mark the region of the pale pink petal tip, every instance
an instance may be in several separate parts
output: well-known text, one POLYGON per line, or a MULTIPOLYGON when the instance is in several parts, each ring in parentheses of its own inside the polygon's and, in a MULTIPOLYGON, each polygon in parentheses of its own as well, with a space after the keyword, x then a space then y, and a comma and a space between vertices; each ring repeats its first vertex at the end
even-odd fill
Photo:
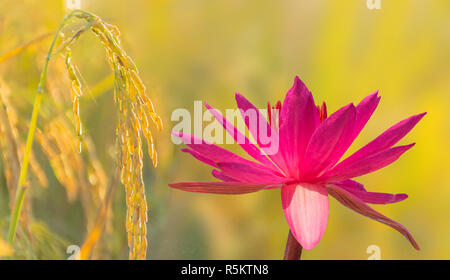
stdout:
POLYGON ((291 185, 283 186, 281 192, 282 200, 282 204, 285 216, 290 229, 297 241, 301 244, 304 249, 309 250, 313 249, 321 239, 326 229, 328 219, 329 207, 327 190, 322 186, 305 184, 299 185, 291 185))

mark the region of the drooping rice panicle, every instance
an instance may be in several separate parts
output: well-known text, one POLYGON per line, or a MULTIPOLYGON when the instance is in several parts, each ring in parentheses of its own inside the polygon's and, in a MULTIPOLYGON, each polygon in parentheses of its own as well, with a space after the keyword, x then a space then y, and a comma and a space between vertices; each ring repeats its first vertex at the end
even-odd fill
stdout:
MULTIPOLYGON (((154 123, 158 129, 162 129, 162 120, 156 113, 135 64, 122 48, 119 37, 119 29, 112 25, 91 14, 81 12, 75 16, 87 22, 90 29, 97 37, 104 46, 109 64, 115 74, 114 91, 114 96, 118 109, 116 134, 118 138, 119 148, 120 178, 125 187, 127 208, 126 229, 128 235, 129 259, 145 259, 147 248, 146 228, 147 218, 147 207, 144 182, 142 173, 143 161, 142 141, 144 137, 148 146, 148 152, 154 166, 157 167, 157 156, 152 137, 150 125, 154 123)), ((81 135, 81 123, 79 119, 79 99, 81 95, 81 86, 71 63, 70 56, 66 58, 67 66, 72 82, 74 109, 74 117, 78 134, 81 135)))
POLYGON ((67 47, 65 57, 65 62, 68 73, 71 83, 71 98, 73 105, 73 113, 77 136, 77 149, 80 154, 82 147, 81 139, 82 135, 82 125, 80 117, 80 97, 83 95, 81 83, 79 78, 75 67, 72 63, 71 58, 71 49, 67 47))
MULTIPOLYGON (((147 205, 142 171, 143 165, 143 137, 147 143, 149 155, 155 167, 157 163, 157 158, 150 127, 153 122, 158 129, 162 129, 162 120, 156 113, 135 64, 122 48, 118 37, 120 33, 117 27, 105 22, 97 16, 77 9, 66 16, 57 31, 45 61, 38 88, 29 127, 24 157, 17 186, 17 192, 8 233, 8 241, 12 243, 16 234, 17 222, 20 215, 26 191, 25 184, 35 130, 37 130, 36 136, 49 157, 58 180, 65 183, 71 197, 77 191, 73 184, 76 178, 72 168, 78 161, 71 156, 60 152, 68 147, 66 137, 60 137, 63 133, 57 124, 42 128, 42 132, 37 126, 37 119, 47 77, 49 61, 55 53, 65 53, 65 64, 71 83, 73 113, 78 151, 84 145, 81 141, 82 129, 80 115, 80 100, 83 88, 80 79, 79 73, 72 62, 70 49, 75 41, 88 30, 92 31, 103 45, 107 55, 107 60, 114 74, 114 99, 117 105, 117 124, 116 133, 118 141, 118 163, 121 181, 125 186, 127 210, 126 229, 128 235, 129 255, 130 259, 145 259, 147 248, 146 228, 147 216, 147 205), (78 19, 86 24, 69 39, 59 40, 64 28, 72 24, 72 19, 78 19), (59 45, 58 51, 52 51, 59 45)), ((95 176, 88 176, 90 181, 95 181, 95 176)))
MULTIPOLYGON (((80 38, 82 34, 89 30, 90 26, 89 22, 88 24, 84 24, 84 26, 77 30, 72 36, 67 39, 66 39, 59 45, 57 50, 55 51, 54 55, 58 54, 61 52, 65 51, 70 50, 70 46, 80 38)), ((63 33, 60 34, 61 39, 65 39, 63 38, 65 37, 63 33)))

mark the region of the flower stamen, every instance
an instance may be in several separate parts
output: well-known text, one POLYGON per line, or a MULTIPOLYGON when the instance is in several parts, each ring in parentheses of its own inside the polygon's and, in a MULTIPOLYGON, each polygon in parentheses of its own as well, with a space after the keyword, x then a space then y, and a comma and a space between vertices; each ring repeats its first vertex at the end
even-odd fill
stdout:
POLYGON ((319 113, 320 122, 322 123, 327 117, 327 109, 325 101, 324 103, 323 101, 322 106, 317 106, 319 113))
POLYGON ((281 124, 280 114, 281 110, 281 105, 282 107, 281 101, 278 101, 275 106, 271 106, 269 100, 268 105, 268 119, 270 126, 277 129, 281 124))

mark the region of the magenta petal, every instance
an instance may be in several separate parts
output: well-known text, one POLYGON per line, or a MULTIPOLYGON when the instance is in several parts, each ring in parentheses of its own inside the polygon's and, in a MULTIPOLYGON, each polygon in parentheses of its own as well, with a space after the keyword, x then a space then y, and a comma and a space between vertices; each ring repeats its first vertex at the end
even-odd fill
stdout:
POLYGON ((264 189, 269 186, 265 185, 236 182, 179 182, 175 183, 169 184, 170 187, 190 192, 204 193, 217 194, 243 194, 255 192, 264 189))
POLYGON ((385 150, 376 154, 363 158, 358 161, 344 161, 340 163, 335 167, 316 180, 318 182, 333 182, 340 181, 356 177, 373 172, 386 166, 392 163, 398 159, 402 154, 414 146, 414 142, 413 144, 403 146, 399 146, 385 150))
POLYGON ((426 113, 422 113, 408 118, 398 123, 387 130, 375 139, 347 158, 342 162, 355 162, 359 160, 376 153, 380 152, 393 146, 400 140, 408 133, 409 133, 414 126, 421 120, 426 113))
POLYGON ((347 189, 351 191, 367 191, 364 186, 364 185, 358 182, 353 180, 348 179, 346 180, 334 183, 331 183, 337 185, 338 185, 347 189))
MULTIPOLYGON (((266 126, 265 130, 268 135, 273 140, 271 141, 276 141, 276 149, 279 150, 279 139, 278 132, 271 127, 264 116, 262 114, 255 106, 242 95, 240 93, 236 93, 235 97, 237 105, 240 110, 241 114, 246 125, 253 137, 261 148, 269 148, 267 143, 263 143, 260 134, 260 128, 266 126), (251 124, 249 120, 246 116, 246 112, 252 112, 256 112, 257 122, 256 124, 251 124)), ((286 172, 286 165, 283 158, 279 152, 280 151, 273 152, 267 153, 269 158, 281 169, 286 172)))
POLYGON ((260 127, 265 126, 266 133, 271 135, 277 133, 270 125, 267 121, 263 114, 249 101, 242 95, 236 91, 235 97, 236 101, 238 107, 241 111, 242 116, 245 123, 253 137, 260 146, 264 146, 267 144, 261 142, 261 134, 259 131, 260 127), (250 116, 252 112, 256 117, 256 123, 250 123, 250 119, 247 117, 246 112, 250 116))
POLYGON ((229 151, 218 146, 208 142, 204 140, 189 134, 177 132, 172 132, 172 134, 180 138, 183 142, 185 144, 196 152, 214 161, 214 162, 221 161, 235 161, 233 160, 239 161, 243 160, 244 161, 249 161, 229 151))
POLYGON ((312 95, 303 82, 296 76, 293 87, 288 92, 282 105, 280 118, 281 124, 279 131, 280 137, 280 150, 288 166, 289 174, 292 177, 299 178, 299 168, 303 160, 309 142, 314 132, 320 123, 319 114, 312 95))
MULTIPOLYGON (((215 165, 210 164, 211 161, 215 163, 218 162, 237 162, 260 168, 270 169, 269 168, 248 160, 237 155, 231 152, 216 145, 210 143, 202 139, 200 139, 192 135, 175 132, 171 132, 176 136, 180 137, 183 142, 195 152, 196 158, 202 161, 215 167, 215 165), (200 144, 194 144, 198 142, 200 144), (198 157, 199 154, 202 157, 198 157)), ((191 153, 193 156, 195 154, 191 153)))
POLYGON ((199 153, 194 151, 195 150, 189 149, 183 149, 180 151, 185 152, 191 154, 194 158, 204 163, 214 167, 217 167, 216 163, 208 158, 206 157, 205 157, 199 153))
POLYGON ((301 244, 303 248, 309 250, 316 246, 321 239, 326 229, 329 210, 328 195, 325 186, 306 184, 294 184, 292 185, 286 185, 282 187, 281 192, 282 205, 287 222, 296 240, 301 244))
POLYGON ((302 179, 309 179, 313 178, 328 167, 333 166, 342 156, 351 144, 353 140, 353 133, 356 115, 354 104, 349 104, 334 113, 322 122, 313 135, 307 149, 305 157, 305 164, 302 169, 302 179))
POLYGON ((211 107, 205 102, 205 105, 211 113, 216 119, 234 139, 249 155, 266 166, 275 170, 276 168, 266 155, 264 155, 260 149, 250 142, 250 140, 244 135, 231 123, 225 118, 216 110, 211 107))
POLYGON ((334 183, 330 183, 338 186, 351 193, 357 197, 361 200, 366 203, 375 204, 385 204, 396 203, 406 199, 409 196, 405 194, 393 194, 385 193, 371 192, 367 192, 363 186, 361 190, 362 185, 352 180, 346 180, 334 183))
POLYGON ((379 103, 380 99, 381 98, 377 96, 378 92, 379 91, 377 91, 373 93, 364 98, 356 107, 356 118, 354 130, 354 138, 353 140, 357 137, 368 121, 372 115, 379 103))
POLYGON ((223 172, 227 176, 231 177, 241 182, 253 183, 276 184, 280 184, 287 180, 283 177, 277 176, 268 170, 267 169, 259 168, 235 162, 218 162, 217 165, 223 172))
POLYGON ((214 169, 212 171, 212 175, 216 178, 225 182, 237 182, 239 181, 235 179, 226 175, 221 171, 214 169))
POLYGON ((406 237, 415 249, 420 250, 419 246, 412 236, 405 227, 398 223, 381 214, 370 207, 361 200, 351 193, 338 186, 332 185, 327 185, 328 193, 345 206, 360 214, 385 224, 400 232, 400 233, 406 237))

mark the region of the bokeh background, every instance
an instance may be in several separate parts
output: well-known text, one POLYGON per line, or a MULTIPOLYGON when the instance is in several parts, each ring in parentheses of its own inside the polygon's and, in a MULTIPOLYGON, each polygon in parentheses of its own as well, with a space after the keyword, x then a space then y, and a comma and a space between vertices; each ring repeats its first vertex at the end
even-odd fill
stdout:
MULTIPOLYGON (((382 0, 382 10, 368 10, 365 1, 300 0, 282 1, 254 0, 144 0, 81 0, 83 8, 118 26, 125 49, 135 61, 147 86, 151 89, 151 97, 165 124, 164 131, 155 134, 160 165, 155 170, 146 155, 144 172, 149 208, 148 257, 152 259, 281 259, 289 227, 283 218, 279 190, 273 190, 239 196, 224 196, 193 194, 170 189, 167 184, 174 181, 211 180, 210 169, 180 151, 181 147, 170 142, 171 112, 179 107, 193 111, 193 100, 203 100, 220 109, 235 108, 234 92, 239 91, 260 107, 283 98, 297 74, 308 85, 317 102, 326 101, 330 113, 351 102, 356 102, 378 89, 382 98, 379 107, 348 153, 356 150, 395 123, 411 115, 427 111, 427 115, 401 143, 417 142, 416 146, 390 167, 359 178, 369 191, 407 193, 410 197, 401 203, 374 208, 406 226, 422 247, 420 252, 413 249, 404 237, 387 226, 358 215, 330 198, 330 216, 326 233, 317 247, 303 253, 303 259, 368 259, 367 246, 380 246, 382 259, 450 259, 450 166, 449 159, 450 121, 447 111, 450 105, 450 2, 446 0, 382 0)), ((1 93, 7 92, 26 129, 40 72, 52 37, 44 35, 55 30, 66 12, 63 0, 1 0, 0 5, 0 57, 16 47, 44 34, 43 38, 28 46, 18 54, 0 63, 1 93)), ((37 180, 30 179, 32 245, 25 244, 17 258, 65 259, 67 245, 81 245, 86 237, 90 219, 84 206, 82 187, 69 198, 70 190, 53 176, 53 170, 35 144, 34 150, 48 179, 47 187, 42 187, 37 180)), ((81 101, 81 117, 85 127, 85 134, 90 136, 107 179, 114 175, 115 112, 110 74, 103 48, 91 34, 80 39, 73 48, 73 55, 89 92, 81 101)), ((109 220, 92 257, 102 259, 123 259, 128 257, 125 228, 125 201, 123 187, 119 186, 115 195, 109 220)), ((61 58, 50 65, 49 89, 70 96, 66 73, 59 68, 61 58)), ((1 238, 5 240, 9 215, 6 181, 3 174, 0 178, 0 214, 1 238)), ((55 106, 50 98, 45 98, 43 108, 55 106)), ((61 99, 62 108, 70 108, 70 101, 61 99)), ((47 118, 41 117, 38 124, 43 127, 47 118)), ((26 130, 18 136, 25 143, 26 130)))

